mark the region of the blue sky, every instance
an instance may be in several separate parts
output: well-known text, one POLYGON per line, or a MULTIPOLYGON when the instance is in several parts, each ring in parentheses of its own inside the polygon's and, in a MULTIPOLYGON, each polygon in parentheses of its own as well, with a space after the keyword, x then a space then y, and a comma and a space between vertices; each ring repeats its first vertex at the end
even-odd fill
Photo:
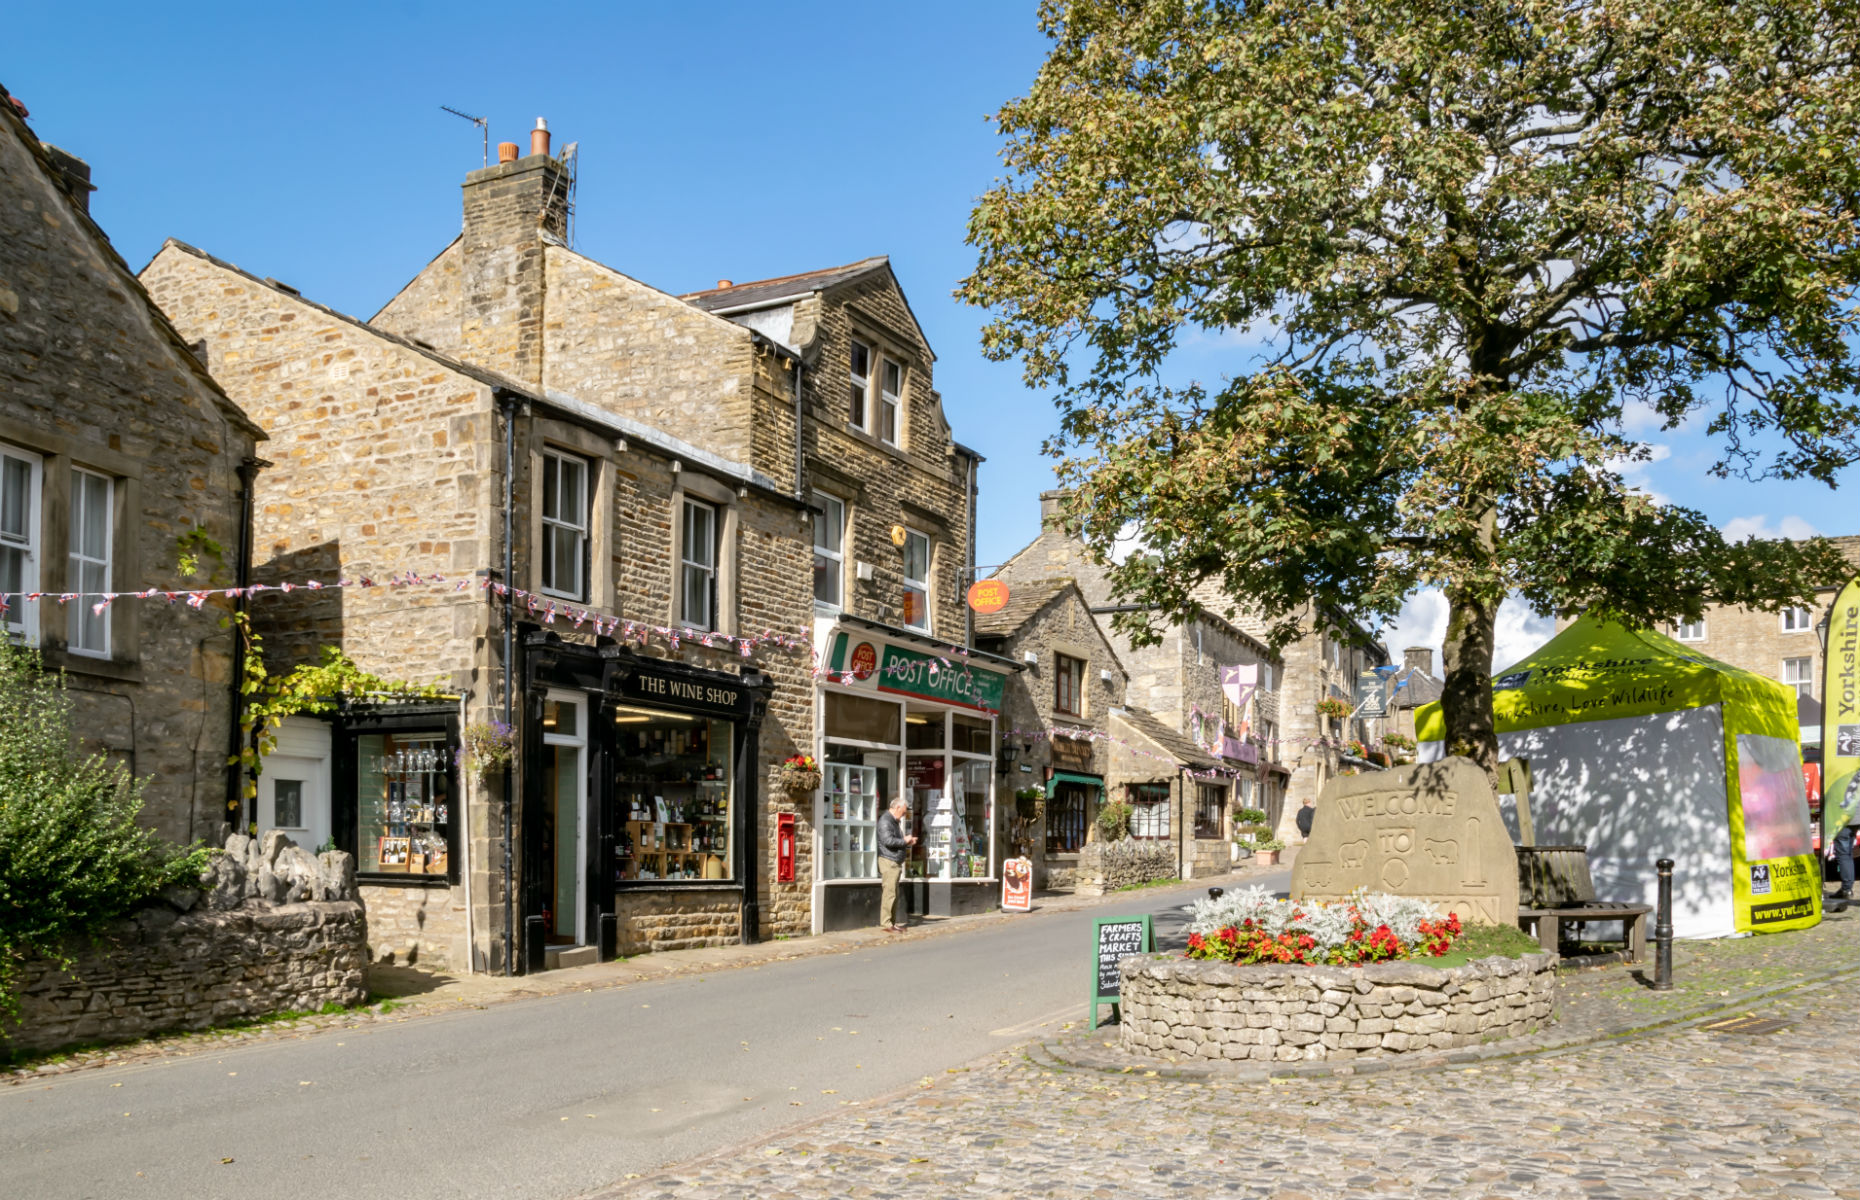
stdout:
MULTIPOLYGON (((0 81, 31 108, 34 131, 93 164, 93 213, 136 268, 173 235, 348 313, 368 317, 458 232, 460 180, 481 162, 480 132, 439 105, 490 117, 492 139, 523 143, 536 116, 547 116, 557 145, 578 141, 577 249, 672 293, 790 273, 887 252, 939 357, 934 374, 958 438, 985 454, 979 560, 999 563, 1037 532, 1037 495, 1052 479, 1038 446, 1055 424, 1050 401, 1023 388, 1016 365, 987 363, 978 349, 982 315, 950 296, 974 259, 963 238, 969 208, 998 172, 998 141, 985 116, 1027 87, 1045 52, 1031 3, 599 5, 508 6, 412 0, 371 4, 267 5, 31 4, 12 8, 0 52, 0 81)), ((1642 431, 1661 457, 1638 475, 1642 485, 1741 533, 1860 532, 1852 496, 1814 485, 1711 480, 1711 446, 1697 431, 1642 431)), ((1179 365, 1208 379, 1243 367, 1248 351, 1240 338, 1194 337, 1179 365)), ((1438 644, 1445 606, 1422 595, 1389 633, 1391 645, 1438 644)), ((1506 612, 1498 658, 1520 655, 1547 634, 1548 624, 1506 612)))

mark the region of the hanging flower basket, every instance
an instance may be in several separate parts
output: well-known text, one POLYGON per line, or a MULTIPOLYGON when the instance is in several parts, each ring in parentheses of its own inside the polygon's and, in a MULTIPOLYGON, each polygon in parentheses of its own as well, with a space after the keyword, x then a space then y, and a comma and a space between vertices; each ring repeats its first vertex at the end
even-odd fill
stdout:
POLYGON ((810 755, 795 755, 784 761, 773 774, 772 780, 775 790, 794 796, 810 794, 818 788, 822 781, 822 774, 816 759, 810 755))
POLYGON ((1352 709, 1348 702, 1335 698, 1324 698, 1315 703, 1315 710, 1318 715, 1335 719, 1345 719, 1351 715, 1352 709))
POLYGON ((461 732, 461 743, 458 753, 459 760, 482 784, 503 770, 513 760, 515 741, 514 727, 496 719, 467 725, 461 732))

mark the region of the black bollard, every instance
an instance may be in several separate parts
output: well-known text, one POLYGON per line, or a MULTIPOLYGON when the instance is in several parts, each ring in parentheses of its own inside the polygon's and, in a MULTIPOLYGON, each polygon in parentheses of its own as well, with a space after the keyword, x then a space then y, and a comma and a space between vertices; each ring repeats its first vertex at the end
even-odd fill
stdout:
POLYGON ((1209 887, 1208 892, 1210 900, 1219 900, 1224 894, 1224 889, 1220 887, 1209 887))
POLYGON ((1655 930, 1656 946, 1656 963, 1653 990, 1672 990, 1672 947, 1673 935, 1672 912, 1672 875, 1675 861, 1667 857, 1657 860, 1658 882, 1658 901, 1655 930))

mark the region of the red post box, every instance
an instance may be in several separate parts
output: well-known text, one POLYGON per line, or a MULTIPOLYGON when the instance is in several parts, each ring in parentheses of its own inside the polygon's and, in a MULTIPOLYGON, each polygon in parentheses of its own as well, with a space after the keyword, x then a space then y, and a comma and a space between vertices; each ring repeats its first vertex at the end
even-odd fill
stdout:
POLYGON ((795 878, 795 815, 791 813, 778 814, 777 839, 777 882, 793 882, 795 878))

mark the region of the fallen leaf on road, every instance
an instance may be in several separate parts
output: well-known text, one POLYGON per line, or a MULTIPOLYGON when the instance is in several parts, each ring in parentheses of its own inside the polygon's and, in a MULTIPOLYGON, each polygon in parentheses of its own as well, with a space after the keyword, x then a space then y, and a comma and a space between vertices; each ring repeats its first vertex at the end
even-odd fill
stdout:
POLYGON ((789 1101, 790 1106, 797 1106, 795 1107, 803 1106, 803 1102, 799 1101, 789 1101))
POLYGON ((313 1086, 313 1081, 300 1081, 299 1086, 313 1086))
POLYGON ((123 1086, 121 1082, 111 1084, 112 1087, 119 1087, 123 1086))
POLYGON ((919 1157, 908 1160, 912 1163, 926 1163, 930 1161, 930 1159, 919 1157))
POLYGON ((822 1094, 827 1094, 831 1095, 837 1093, 836 1089, 822 1089, 822 1094))
POLYGON ((231 1164, 235 1161, 233 1157, 224 1157, 219 1160, 222 1165, 231 1164))

